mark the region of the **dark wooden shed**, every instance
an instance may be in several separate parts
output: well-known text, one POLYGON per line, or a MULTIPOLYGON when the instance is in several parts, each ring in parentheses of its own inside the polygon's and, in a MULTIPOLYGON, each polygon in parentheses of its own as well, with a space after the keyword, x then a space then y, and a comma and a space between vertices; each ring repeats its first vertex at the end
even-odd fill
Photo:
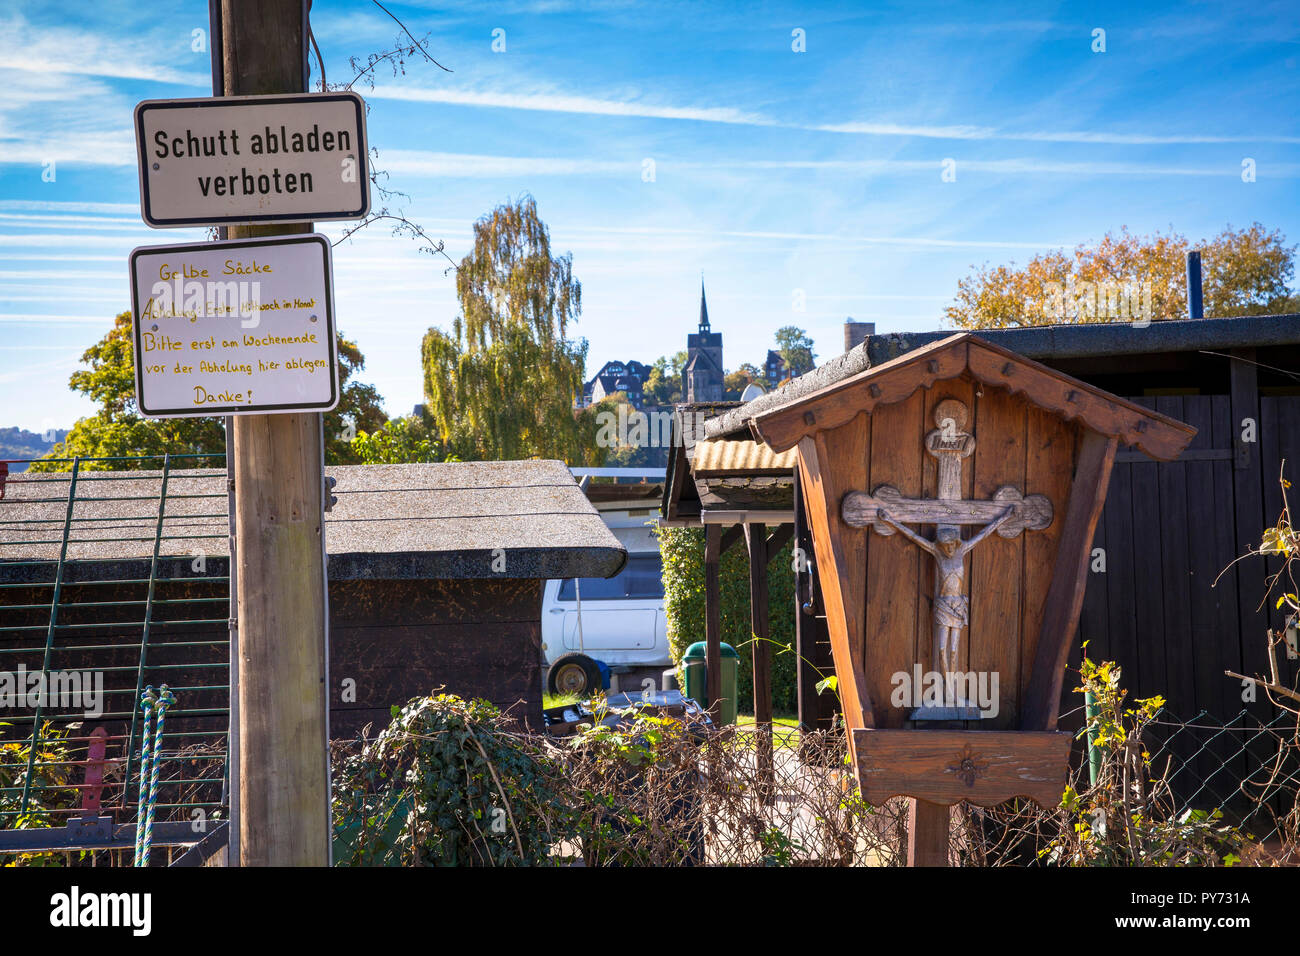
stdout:
MULTIPOLYGON (((1163 696, 1169 701, 1168 749, 1182 775, 1173 781, 1176 792, 1206 807, 1233 800, 1240 781, 1259 770, 1277 750, 1272 736, 1258 732, 1280 716, 1262 695, 1244 700, 1241 682, 1225 676, 1225 670, 1267 675, 1266 635, 1284 625, 1284 613, 1264 599, 1268 577, 1278 565, 1257 556, 1237 561, 1255 547, 1283 510, 1279 478, 1300 479, 1300 314, 1155 322, 1143 328, 1125 324, 1094 324, 979 331, 978 337, 1198 429, 1192 444, 1173 461, 1157 462, 1133 449, 1120 448, 1115 456, 1106 503, 1096 530, 1083 605, 1070 663, 1075 666, 1084 640, 1093 659, 1111 659, 1123 666, 1125 686, 1133 697, 1163 696)), ((950 331, 869 335, 854 348, 786 386, 705 422, 705 439, 746 434, 752 420, 770 410, 943 339, 950 331)), ((1063 728, 1081 726, 1081 702, 1067 681, 1060 703, 1063 728)), ((1299 662, 1284 651, 1279 653, 1282 682, 1295 686, 1299 662)))
MULTIPOLYGON (((532 727, 540 726, 543 662, 540 630, 542 586, 547 578, 612 576, 621 569, 627 553, 602 522, 562 462, 522 461, 330 467, 337 501, 326 517, 330 638, 330 733, 333 738, 352 736, 367 723, 386 724, 390 707, 443 685, 448 693, 488 699, 532 727)), ((93 472, 10 475, 0 507, 0 669, 104 670, 109 705, 101 721, 116 735, 131 723, 139 684, 169 682, 180 698, 167 729, 224 732, 229 695, 227 486, 224 469, 175 469, 163 472, 93 472)), ((19 737, 30 733, 30 715, 8 730, 19 737)))

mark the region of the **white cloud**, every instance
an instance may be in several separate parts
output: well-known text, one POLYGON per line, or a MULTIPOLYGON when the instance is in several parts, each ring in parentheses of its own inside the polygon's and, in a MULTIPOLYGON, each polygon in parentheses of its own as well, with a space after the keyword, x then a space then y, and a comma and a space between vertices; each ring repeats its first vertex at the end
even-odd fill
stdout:
POLYGON ((521 157, 400 150, 385 150, 381 156, 382 167, 390 173, 457 178, 490 178, 531 175, 555 176, 606 174, 639 175, 641 160, 602 160, 556 157, 521 157))
POLYGON ((528 94, 376 85, 375 89, 366 94, 368 98, 437 103, 474 107, 501 108, 594 115, 640 117, 761 126, 778 126, 783 124, 759 114, 741 111, 730 107, 685 107, 651 103, 639 100, 617 100, 558 93, 534 93, 528 94))
POLYGON ((113 37, 104 32, 44 25, 35 27, 19 14, 0 22, 0 69, 7 69, 38 77, 48 77, 60 74, 134 80, 210 88, 211 78, 207 57, 194 56, 205 69, 188 71, 159 65, 157 37, 133 35, 127 38, 113 37))
POLYGON ((367 98, 432 103, 481 108, 497 108, 590 115, 677 120, 872 136, 952 140, 999 140, 1087 144, 1148 145, 1255 143, 1300 144, 1300 137, 1268 134, 1236 135, 1185 134, 1181 133, 1041 130, 1017 131, 982 125, 914 124, 862 121, 821 124, 795 123, 730 106, 672 105, 635 98, 606 98, 555 92, 515 93, 483 90, 435 89, 410 86, 377 85, 367 98))
POLYGON ((139 205, 126 203, 74 202, 31 200, 0 200, 0 209, 20 211, 79 212, 102 213, 122 213, 139 214, 139 205))
POLYGON ((11 323, 54 324, 77 324, 106 326, 111 323, 113 317, 106 317, 104 315, 88 316, 23 313, 6 313, 0 312, 0 322, 11 323))
MULTIPOLYGON (((414 176, 457 178, 489 178, 543 176, 616 176, 640 178, 641 158, 613 159, 491 155, 401 150, 384 151, 381 164, 390 172, 414 176)), ((996 175, 1148 176, 1239 177, 1241 168, 1235 160, 1220 166, 1202 165, 1175 166, 1156 163, 1124 162, 1057 161, 1025 157, 998 159, 957 159, 957 173, 982 173, 996 175)), ((694 161, 656 155, 656 173, 659 177, 674 171, 722 172, 788 170, 820 171, 864 175, 917 174, 932 175, 938 183, 943 159, 883 159, 839 160, 795 159, 694 161)), ((1268 163, 1266 175, 1278 178, 1294 178, 1300 171, 1300 164, 1268 163)))

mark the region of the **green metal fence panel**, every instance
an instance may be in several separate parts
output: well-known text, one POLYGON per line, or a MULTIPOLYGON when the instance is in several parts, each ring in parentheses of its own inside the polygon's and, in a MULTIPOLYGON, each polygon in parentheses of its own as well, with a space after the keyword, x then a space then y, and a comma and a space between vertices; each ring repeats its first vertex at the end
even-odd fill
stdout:
POLYGON ((163 739, 158 820, 181 822, 224 816, 229 713, 229 576, 226 572, 229 525, 225 464, 223 454, 170 454, 150 457, 76 458, 58 462, 59 472, 17 471, 29 462, 11 462, 0 483, 0 830, 61 825, 71 819, 106 814, 118 825, 133 822, 139 793, 141 730, 139 699, 145 685, 168 683, 177 697, 163 739), (98 727, 108 732, 102 760, 90 757, 98 727))

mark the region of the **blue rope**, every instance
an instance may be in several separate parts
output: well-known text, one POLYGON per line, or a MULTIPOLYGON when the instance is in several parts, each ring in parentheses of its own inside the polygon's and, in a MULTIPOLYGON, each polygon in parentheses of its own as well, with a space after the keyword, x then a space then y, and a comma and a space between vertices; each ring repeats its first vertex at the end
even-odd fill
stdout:
POLYGON ((145 782, 151 762, 153 736, 152 732, 153 712, 156 699, 152 685, 148 685, 143 692, 140 703, 144 715, 141 748, 140 779, 138 790, 138 805, 137 809, 133 866, 140 867, 144 832, 144 821, 146 809, 146 793, 145 782))
MULTIPOLYGON (((145 867, 149 865, 160 769, 164 726, 166 714, 175 700, 167 684, 162 684, 156 707, 156 723, 152 753, 152 765, 150 769, 148 799, 141 846, 140 865, 145 867)), ((139 823, 136 832, 139 833, 139 823)))

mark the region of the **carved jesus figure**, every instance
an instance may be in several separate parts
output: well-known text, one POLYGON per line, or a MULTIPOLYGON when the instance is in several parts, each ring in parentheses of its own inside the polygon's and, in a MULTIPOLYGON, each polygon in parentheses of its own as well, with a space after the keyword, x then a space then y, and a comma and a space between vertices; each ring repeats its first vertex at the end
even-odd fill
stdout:
MULTIPOLYGON (((964 429, 970 415, 966 405, 956 398, 944 398, 936 404, 932 418, 938 427, 924 436, 924 449, 936 460, 937 495, 933 498, 909 498, 892 485, 880 484, 871 493, 849 492, 841 505, 841 517, 850 527, 870 527, 882 536, 901 534, 933 557, 935 564, 933 611, 933 667, 948 677, 960 671, 959 653, 962 630, 970 625, 969 599, 965 592, 964 557, 994 532, 1007 539, 1018 537, 1025 530, 1041 530, 1052 524, 1052 503, 1042 494, 1025 495, 1013 485, 1002 485, 987 499, 962 498, 962 462, 975 453, 975 437, 964 429), (935 540, 926 539, 907 525, 935 525, 935 540), (963 542, 961 526, 979 527, 978 532, 963 542)), ((919 719, 950 719, 932 716, 919 719)))
POLYGON ((971 538, 963 542, 958 526, 938 525, 933 543, 892 518, 884 508, 878 509, 877 517, 933 556, 935 563, 935 576, 933 614, 933 632, 934 662, 946 676, 959 670, 959 652, 961 630, 969 625, 969 601, 964 588, 964 556, 1006 522, 1014 514, 1014 507, 1009 506, 971 538))

